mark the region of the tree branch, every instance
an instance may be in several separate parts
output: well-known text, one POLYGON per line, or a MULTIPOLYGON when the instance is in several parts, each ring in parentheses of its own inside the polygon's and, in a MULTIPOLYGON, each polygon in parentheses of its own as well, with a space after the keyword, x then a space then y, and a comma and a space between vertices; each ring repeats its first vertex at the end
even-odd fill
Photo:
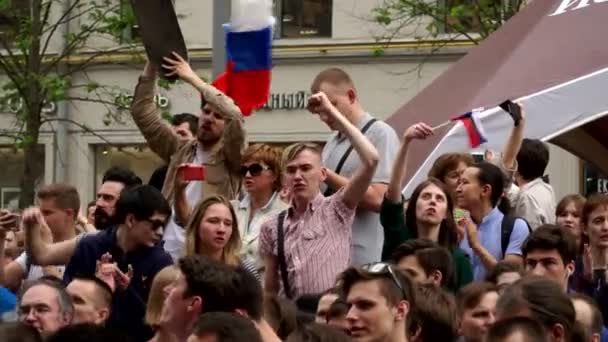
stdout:
MULTIPOLYGON (((46 55, 47 50, 54 35, 59 26, 61 26, 61 21, 74 10, 75 7, 79 4, 81 0, 74 0, 74 1, 68 9, 64 12, 54 25, 49 25, 51 28, 50 32, 47 37, 43 46, 41 53, 42 56, 46 55)), ((46 30, 42 31, 45 32, 46 30)))

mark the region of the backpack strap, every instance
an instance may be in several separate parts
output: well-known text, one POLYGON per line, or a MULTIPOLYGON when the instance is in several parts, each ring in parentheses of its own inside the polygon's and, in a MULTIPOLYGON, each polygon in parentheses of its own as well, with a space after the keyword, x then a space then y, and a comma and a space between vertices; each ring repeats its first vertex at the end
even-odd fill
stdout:
POLYGON ((501 225, 501 247, 503 259, 504 259, 509 243, 511 235, 513 231, 515 223, 517 219, 523 220, 525 222, 529 232, 530 232, 531 234, 532 230, 528 222, 524 218, 518 217, 511 215, 505 215, 502 220, 501 225))
POLYGON ((286 210, 285 210, 278 214, 277 239, 277 253, 279 264, 279 268, 280 274, 282 281, 285 295, 288 299, 292 299, 288 276, 286 259, 285 256, 284 243, 285 245, 284 232, 284 222, 287 212, 286 210))
MULTIPOLYGON (((344 164, 351 153, 354 147, 351 144, 344 153, 339 161, 335 170, 333 171, 337 174, 340 174, 341 171, 344 165, 344 164)), ((373 118, 367 122, 361 129, 361 133, 364 134, 368 131, 371 126, 378 120, 374 118, 373 118)), ((328 187, 326 191, 324 192, 324 196, 328 197, 328 196, 332 195, 336 191, 328 187)))

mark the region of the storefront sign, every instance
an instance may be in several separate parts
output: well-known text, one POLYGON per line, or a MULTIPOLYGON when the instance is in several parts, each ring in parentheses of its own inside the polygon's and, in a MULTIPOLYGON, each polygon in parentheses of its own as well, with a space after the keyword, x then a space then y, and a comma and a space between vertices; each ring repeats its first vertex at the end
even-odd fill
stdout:
POLYGON ((310 96, 310 94, 305 91, 296 91, 298 92, 278 93, 271 93, 269 97, 268 101, 265 106, 260 109, 261 110, 271 111, 274 110, 292 110, 305 109, 306 107, 307 101, 310 96))
MULTIPOLYGON (((120 94, 115 99, 115 104, 120 108, 125 109, 129 109, 134 96, 131 94, 120 94)), ((169 98, 161 94, 156 94, 154 97, 154 101, 158 107, 162 109, 166 109, 170 107, 170 102, 169 98)))
MULTIPOLYGON (((24 103, 23 98, 16 101, 10 99, 0 106, 0 113, 8 113, 15 114, 22 110, 24 103)), ((57 108, 56 102, 45 101, 42 108, 42 114, 54 114, 57 108)))
POLYGON ((608 178, 600 172, 594 168, 591 164, 585 163, 583 168, 584 186, 584 192, 585 196, 596 192, 603 193, 608 193, 608 178))

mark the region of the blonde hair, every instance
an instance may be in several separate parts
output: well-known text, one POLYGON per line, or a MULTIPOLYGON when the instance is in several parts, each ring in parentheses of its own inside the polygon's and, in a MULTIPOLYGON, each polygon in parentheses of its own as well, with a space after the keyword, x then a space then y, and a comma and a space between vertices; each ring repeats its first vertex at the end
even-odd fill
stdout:
POLYGON ((276 191, 281 188, 281 164, 282 150, 283 149, 266 144, 255 144, 250 146, 243 152, 242 161, 244 163, 250 161, 257 161, 265 163, 274 174, 276 178, 273 184, 273 190, 276 191))
POLYGON ((156 274, 152 282, 147 303, 145 317, 145 322, 152 327, 156 327, 159 325, 161 316, 162 309, 165 298, 164 288, 173 282, 177 276, 179 271, 178 266, 172 265, 164 268, 156 274))
POLYGON ((186 227, 186 242, 185 247, 186 256, 202 254, 201 248, 202 248, 198 234, 198 230, 208 208, 215 204, 221 204, 227 207, 230 212, 232 220, 232 233, 226 245, 223 250, 222 257, 222 261, 229 265, 236 266, 240 264, 240 259, 241 239, 236 214, 229 200, 220 195, 214 195, 205 199, 197 205, 192 214, 189 222, 186 227))
POLYGON ((322 154, 322 148, 318 144, 306 142, 307 143, 295 143, 289 146, 283 151, 282 160, 282 168, 284 169, 288 163, 294 160, 299 154, 305 150, 311 151, 312 152, 320 157, 322 154))

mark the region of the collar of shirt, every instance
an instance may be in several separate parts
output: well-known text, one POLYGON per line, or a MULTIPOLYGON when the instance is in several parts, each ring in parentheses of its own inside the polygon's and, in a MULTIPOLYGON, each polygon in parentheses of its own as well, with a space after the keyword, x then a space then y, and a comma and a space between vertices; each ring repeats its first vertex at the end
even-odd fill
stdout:
MULTIPOLYGON (((355 126, 360 130, 371 120, 373 119, 373 115, 372 117, 370 113, 365 112, 359 121, 355 126)), ((336 136, 338 140, 346 139, 346 136, 341 133, 342 132, 337 132, 337 136, 336 136)))
MULTIPOLYGON (((310 211, 313 212, 322 204, 325 197, 320 193, 322 192, 318 192, 314 199, 307 204, 307 209, 304 211, 306 212, 310 211)), ((288 217, 293 217, 293 216, 295 209, 293 199, 288 210, 287 218, 288 217)))
MULTIPOLYGON (((265 205, 259 209, 261 213, 262 212, 265 212, 269 210, 277 197, 278 193, 279 192, 274 192, 271 197, 265 205)), ((249 209, 251 200, 249 194, 246 194, 243 198, 239 203, 239 209, 245 210, 249 209)))
POLYGON ((117 240, 117 236, 118 226, 115 226, 104 231, 102 236, 104 242, 108 247, 112 256, 113 261, 118 261, 123 258, 135 258, 137 261, 141 256, 145 259, 148 254, 149 253, 154 250, 156 246, 152 247, 140 246, 133 250, 127 253, 125 253, 119 245, 117 240))
POLYGON ((503 216, 499 209, 495 207, 482 219, 481 223, 478 228, 480 230, 485 228, 486 227, 491 227, 496 221, 501 220, 502 216, 503 216))
POLYGON ((545 184, 545 183, 542 178, 537 178, 520 187, 520 191, 525 191, 533 188, 537 186, 544 186, 545 184))

